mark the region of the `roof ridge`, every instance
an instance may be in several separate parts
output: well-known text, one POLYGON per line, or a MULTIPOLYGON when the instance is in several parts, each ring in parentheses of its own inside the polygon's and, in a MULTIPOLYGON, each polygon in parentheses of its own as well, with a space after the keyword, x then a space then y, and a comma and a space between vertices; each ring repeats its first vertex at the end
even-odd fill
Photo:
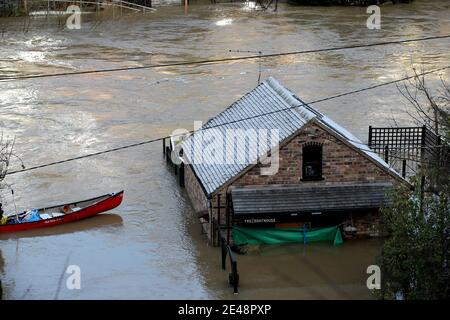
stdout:
POLYGON ((294 189, 307 189, 311 188, 315 189, 322 188, 341 188, 364 187, 389 187, 393 186, 393 182, 348 182, 342 183, 332 182, 334 183, 322 184, 307 185, 295 184, 278 184, 264 185, 236 186, 231 189, 233 192, 248 191, 258 190, 257 191, 268 189, 281 189, 285 190, 294 189))
POLYGON ((309 119, 316 117, 322 118, 324 115, 320 111, 309 105, 303 101, 294 93, 284 86, 277 80, 274 77, 270 76, 265 81, 269 86, 271 88, 279 95, 292 107, 304 118, 309 119), (305 110, 301 110, 300 107, 306 108, 306 113, 305 110))
POLYGON ((224 140, 219 149, 209 148, 211 144, 200 136, 200 139, 194 139, 196 132, 183 142, 183 149, 187 149, 183 155, 192 168, 204 190, 205 194, 210 195, 256 164, 259 159, 270 151, 276 143, 281 143, 295 134, 312 120, 334 136, 348 143, 349 147, 358 151, 385 170, 393 171, 396 177, 400 175, 379 157, 364 149, 369 148, 349 131, 336 123, 329 117, 304 102, 288 89, 281 84, 273 77, 269 77, 234 102, 224 110, 204 123, 201 129, 211 129, 217 127, 217 139, 227 139, 228 130, 255 130, 259 128, 269 130, 276 128, 278 133, 273 137, 279 141, 273 141, 271 132, 269 137, 267 131, 262 139, 249 136, 244 132, 239 131, 239 139, 243 140, 245 145, 235 144, 234 135, 230 143, 224 140), (232 154, 227 155, 223 154, 230 145, 232 154), (200 152, 198 160, 194 155, 200 152))

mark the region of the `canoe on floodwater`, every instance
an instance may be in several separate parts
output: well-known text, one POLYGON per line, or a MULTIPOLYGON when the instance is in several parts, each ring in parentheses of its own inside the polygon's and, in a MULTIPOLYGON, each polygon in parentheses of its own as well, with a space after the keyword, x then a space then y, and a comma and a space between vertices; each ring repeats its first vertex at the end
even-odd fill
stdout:
POLYGON ((29 230, 39 228, 55 226, 92 217, 98 214, 115 208, 121 204, 123 198, 124 190, 117 193, 111 193, 94 198, 45 208, 31 210, 15 215, 9 215, 6 224, 0 225, 0 233, 12 232, 29 230))

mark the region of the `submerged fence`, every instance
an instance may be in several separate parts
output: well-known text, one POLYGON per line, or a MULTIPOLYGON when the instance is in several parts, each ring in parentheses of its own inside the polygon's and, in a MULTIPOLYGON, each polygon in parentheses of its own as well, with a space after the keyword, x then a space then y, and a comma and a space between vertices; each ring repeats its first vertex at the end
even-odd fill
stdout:
POLYGON ((0 0, 0 16, 4 16, 27 15, 31 12, 38 11, 65 11, 69 5, 77 5, 82 11, 99 11, 108 8, 116 8, 130 10, 136 12, 147 12, 154 11, 153 4, 154 1, 150 0, 130 0, 126 1, 118 0, 41 0, 0 0))
POLYGON ((20 1, 16 0, 0 0, 0 16, 8 16, 16 14, 18 12, 20 1))
POLYGON ((228 255, 229 257, 231 271, 229 274, 229 283, 232 287, 233 285, 233 290, 234 294, 238 294, 239 279, 239 275, 237 269, 237 260, 234 253, 231 249, 224 237, 220 237, 221 254, 222 270, 226 270, 226 260, 228 255))

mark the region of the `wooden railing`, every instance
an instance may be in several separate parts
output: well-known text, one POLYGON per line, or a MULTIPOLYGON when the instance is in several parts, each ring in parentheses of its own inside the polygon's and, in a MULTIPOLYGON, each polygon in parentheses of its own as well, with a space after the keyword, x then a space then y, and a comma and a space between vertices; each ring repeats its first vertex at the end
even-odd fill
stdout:
POLYGON ((114 1, 109 1, 107 2, 112 2, 119 6, 137 11, 141 11, 145 13, 147 11, 153 11, 157 10, 155 9, 154 8, 142 5, 131 2, 118 0, 112 0, 114 1))
POLYGON ((221 254, 222 262, 222 270, 226 270, 226 264, 227 256, 229 256, 231 271, 229 274, 229 284, 234 287, 233 288, 233 292, 234 294, 238 294, 239 279, 239 276, 237 268, 237 260, 234 253, 231 249, 229 245, 227 243, 224 237, 220 237, 221 254))
POLYGON ((178 177, 178 182, 180 187, 185 187, 184 174, 184 163, 182 158, 180 158, 181 162, 180 164, 177 164, 172 161, 172 151, 173 151, 175 147, 174 142, 172 139, 167 139, 169 143, 168 142, 168 146, 165 139, 162 140, 163 146, 163 155, 165 158, 168 165, 173 166, 174 170, 174 174, 178 177))
POLYGON ((127 1, 117 0, 28 0, 26 6, 27 6, 26 11, 31 11, 34 4, 40 4, 48 10, 52 8, 54 9, 55 3, 65 3, 73 5, 78 5, 82 9, 84 5, 84 7, 89 6, 98 8, 107 6, 114 7, 131 10, 137 12, 146 12, 157 11, 154 8, 147 6, 142 5, 127 1))
MULTIPOLYGON (((227 226, 224 228, 227 229, 227 239, 222 235, 220 223, 220 217, 218 221, 214 219, 213 223, 215 232, 217 232, 219 245, 221 247, 222 267, 223 270, 226 270, 226 263, 227 257, 228 255, 230 263, 231 271, 228 277, 229 283, 233 288, 234 294, 238 294, 239 279, 239 275, 237 269, 237 260, 234 253, 229 245, 230 238, 231 220, 228 210, 227 219, 227 226)), ((172 139, 166 138, 162 140, 163 156, 165 157, 167 164, 174 167, 174 172, 178 177, 179 185, 184 188, 184 163, 176 164, 172 161, 172 152, 176 147, 176 142, 172 139)), ((216 236, 210 235, 214 238, 216 236)), ((219 213, 220 215, 220 208, 219 213)), ((220 207, 220 201, 219 204, 220 207)))
POLYGON ((445 153, 448 148, 442 141, 441 137, 437 135, 425 126, 419 127, 375 127, 369 126, 369 131, 368 144, 369 148, 373 150, 388 163, 392 166, 405 177, 414 175, 419 171, 421 164, 433 162, 438 164, 442 162, 442 159, 446 160, 445 153))

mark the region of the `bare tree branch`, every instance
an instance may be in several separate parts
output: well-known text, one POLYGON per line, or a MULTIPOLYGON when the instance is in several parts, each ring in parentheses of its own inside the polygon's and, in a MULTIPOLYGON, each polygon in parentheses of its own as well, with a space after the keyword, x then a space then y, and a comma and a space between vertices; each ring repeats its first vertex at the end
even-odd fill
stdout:
MULTIPOLYGON (((5 186, 11 189, 11 188, 5 181, 5 177, 6 177, 11 160, 13 157, 17 159, 21 162, 22 168, 24 168, 23 162, 20 157, 14 154, 15 138, 11 139, 4 136, 3 131, 0 134, 0 190, 5 186)), ((1 195, 0 197, 0 203, 1 201, 1 195)))
POLYGON ((416 116, 412 116, 411 112, 406 112, 415 120, 421 122, 421 124, 432 128, 436 135, 448 136, 450 125, 450 87, 446 82, 442 76, 440 77, 441 87, 436 93, 429 87, 423 75, 414 68, 413 67, 414 77, 401 86, 397 84, 397 87, 402 96, 413 106, 416 116))

